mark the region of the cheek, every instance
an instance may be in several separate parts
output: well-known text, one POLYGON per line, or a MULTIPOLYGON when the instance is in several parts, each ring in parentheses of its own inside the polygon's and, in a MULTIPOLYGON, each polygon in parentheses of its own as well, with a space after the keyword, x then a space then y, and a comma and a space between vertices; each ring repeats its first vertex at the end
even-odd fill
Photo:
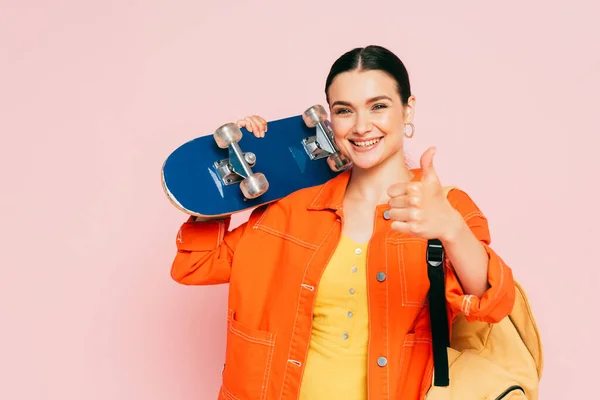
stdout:
POLYGON ((388 115, 381 116, 377 124, 378 128, 385 133, 387 145, 389 150, 396 151, 403 147, 404 131, 404 127, 403 118, 396 115, 386 114, 388 115))
POLYGON ((334 134, 334 138, 337 140, 341 140, 345 138, 349 134, 351 130, 353 125, 349 118, 344 119, 340 118, 333 118, 331 121, 331 126, 333 130, 334 134))
POLYGON ((392 133, 401 132, 403 128, 403 119, 401 115, 400 116, 395 113, 383 113, 379 115, 377 120, 377 124, 380 128, 388 133, 392 133))

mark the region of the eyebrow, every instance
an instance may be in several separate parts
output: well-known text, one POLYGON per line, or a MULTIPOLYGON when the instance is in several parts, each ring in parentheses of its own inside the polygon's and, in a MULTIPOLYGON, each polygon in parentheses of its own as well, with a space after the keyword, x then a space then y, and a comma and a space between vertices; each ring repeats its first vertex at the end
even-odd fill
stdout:
MULTIPOLYGON (((387 100, 392 101, 391 97, 384 95, 380 95, 382 96, 378 96, 368 99, 366 103, 371 103, 382 100, 387 100)), ((348 102, 344 101, 335 101, 332 105, 332 107, 338 105, 347 106, 352 105, 348 102)))

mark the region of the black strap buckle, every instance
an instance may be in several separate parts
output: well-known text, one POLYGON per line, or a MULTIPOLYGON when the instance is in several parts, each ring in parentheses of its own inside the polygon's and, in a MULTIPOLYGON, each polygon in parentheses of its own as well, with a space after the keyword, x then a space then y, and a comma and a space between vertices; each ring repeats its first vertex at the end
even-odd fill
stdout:
POLYGON ((442 265, 444 260, 444 252, 443 247, 441 241, 436 239, 428 240, 427 257, 427 262, 429 266, 434 267, 438 267, 442 265))

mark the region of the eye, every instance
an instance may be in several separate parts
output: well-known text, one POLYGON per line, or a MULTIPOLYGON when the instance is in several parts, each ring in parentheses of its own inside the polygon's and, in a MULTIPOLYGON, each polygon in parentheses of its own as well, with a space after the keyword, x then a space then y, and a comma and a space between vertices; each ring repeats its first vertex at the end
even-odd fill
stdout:
POLYGON ((389 107, 385 104, 376 104, 373 108, 374 110, 375 108, 375 110, 388 108, 389 107))
POLYGON ((345 114, 350 112, 351 111, 346 108, 340 108, 336 110, 335 109, 335 114, 338 115, 345 114))

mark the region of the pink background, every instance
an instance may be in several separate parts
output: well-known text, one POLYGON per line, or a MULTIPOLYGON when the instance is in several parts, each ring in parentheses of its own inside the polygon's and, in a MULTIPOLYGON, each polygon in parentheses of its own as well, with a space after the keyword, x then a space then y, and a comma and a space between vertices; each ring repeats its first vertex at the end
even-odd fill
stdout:
POLYGON ((429 144, 439 146, 435 163, 445 183, 466 189, 489 217, 495 245, 528 290, 543 336, 546 360, 542 399, 582 398, 595 390, 600 353, 597 344, 599 284, 597 187, 600 103, 599 8, 597 1, 477 2, 431 2, 303 1, 290 5, 280 1, 15 1, 0 2, 0 124, 2 155, 0 317, 0 399, 145 399, 214 399, 218 389, 224 348, 226 286, 190 288, 175 284, 169 277, 177 230, 186 217, 169 204, 160 187, 160 166, 170 151, 183 142, 243 116, 256 113, 270 120, 296 114, 315 103, 324 103, 323 86, 330 65, 344 50, 376 42, 396 51, 408 65, 417 101, 415 138, 407 144, 415 161, 429 144))

